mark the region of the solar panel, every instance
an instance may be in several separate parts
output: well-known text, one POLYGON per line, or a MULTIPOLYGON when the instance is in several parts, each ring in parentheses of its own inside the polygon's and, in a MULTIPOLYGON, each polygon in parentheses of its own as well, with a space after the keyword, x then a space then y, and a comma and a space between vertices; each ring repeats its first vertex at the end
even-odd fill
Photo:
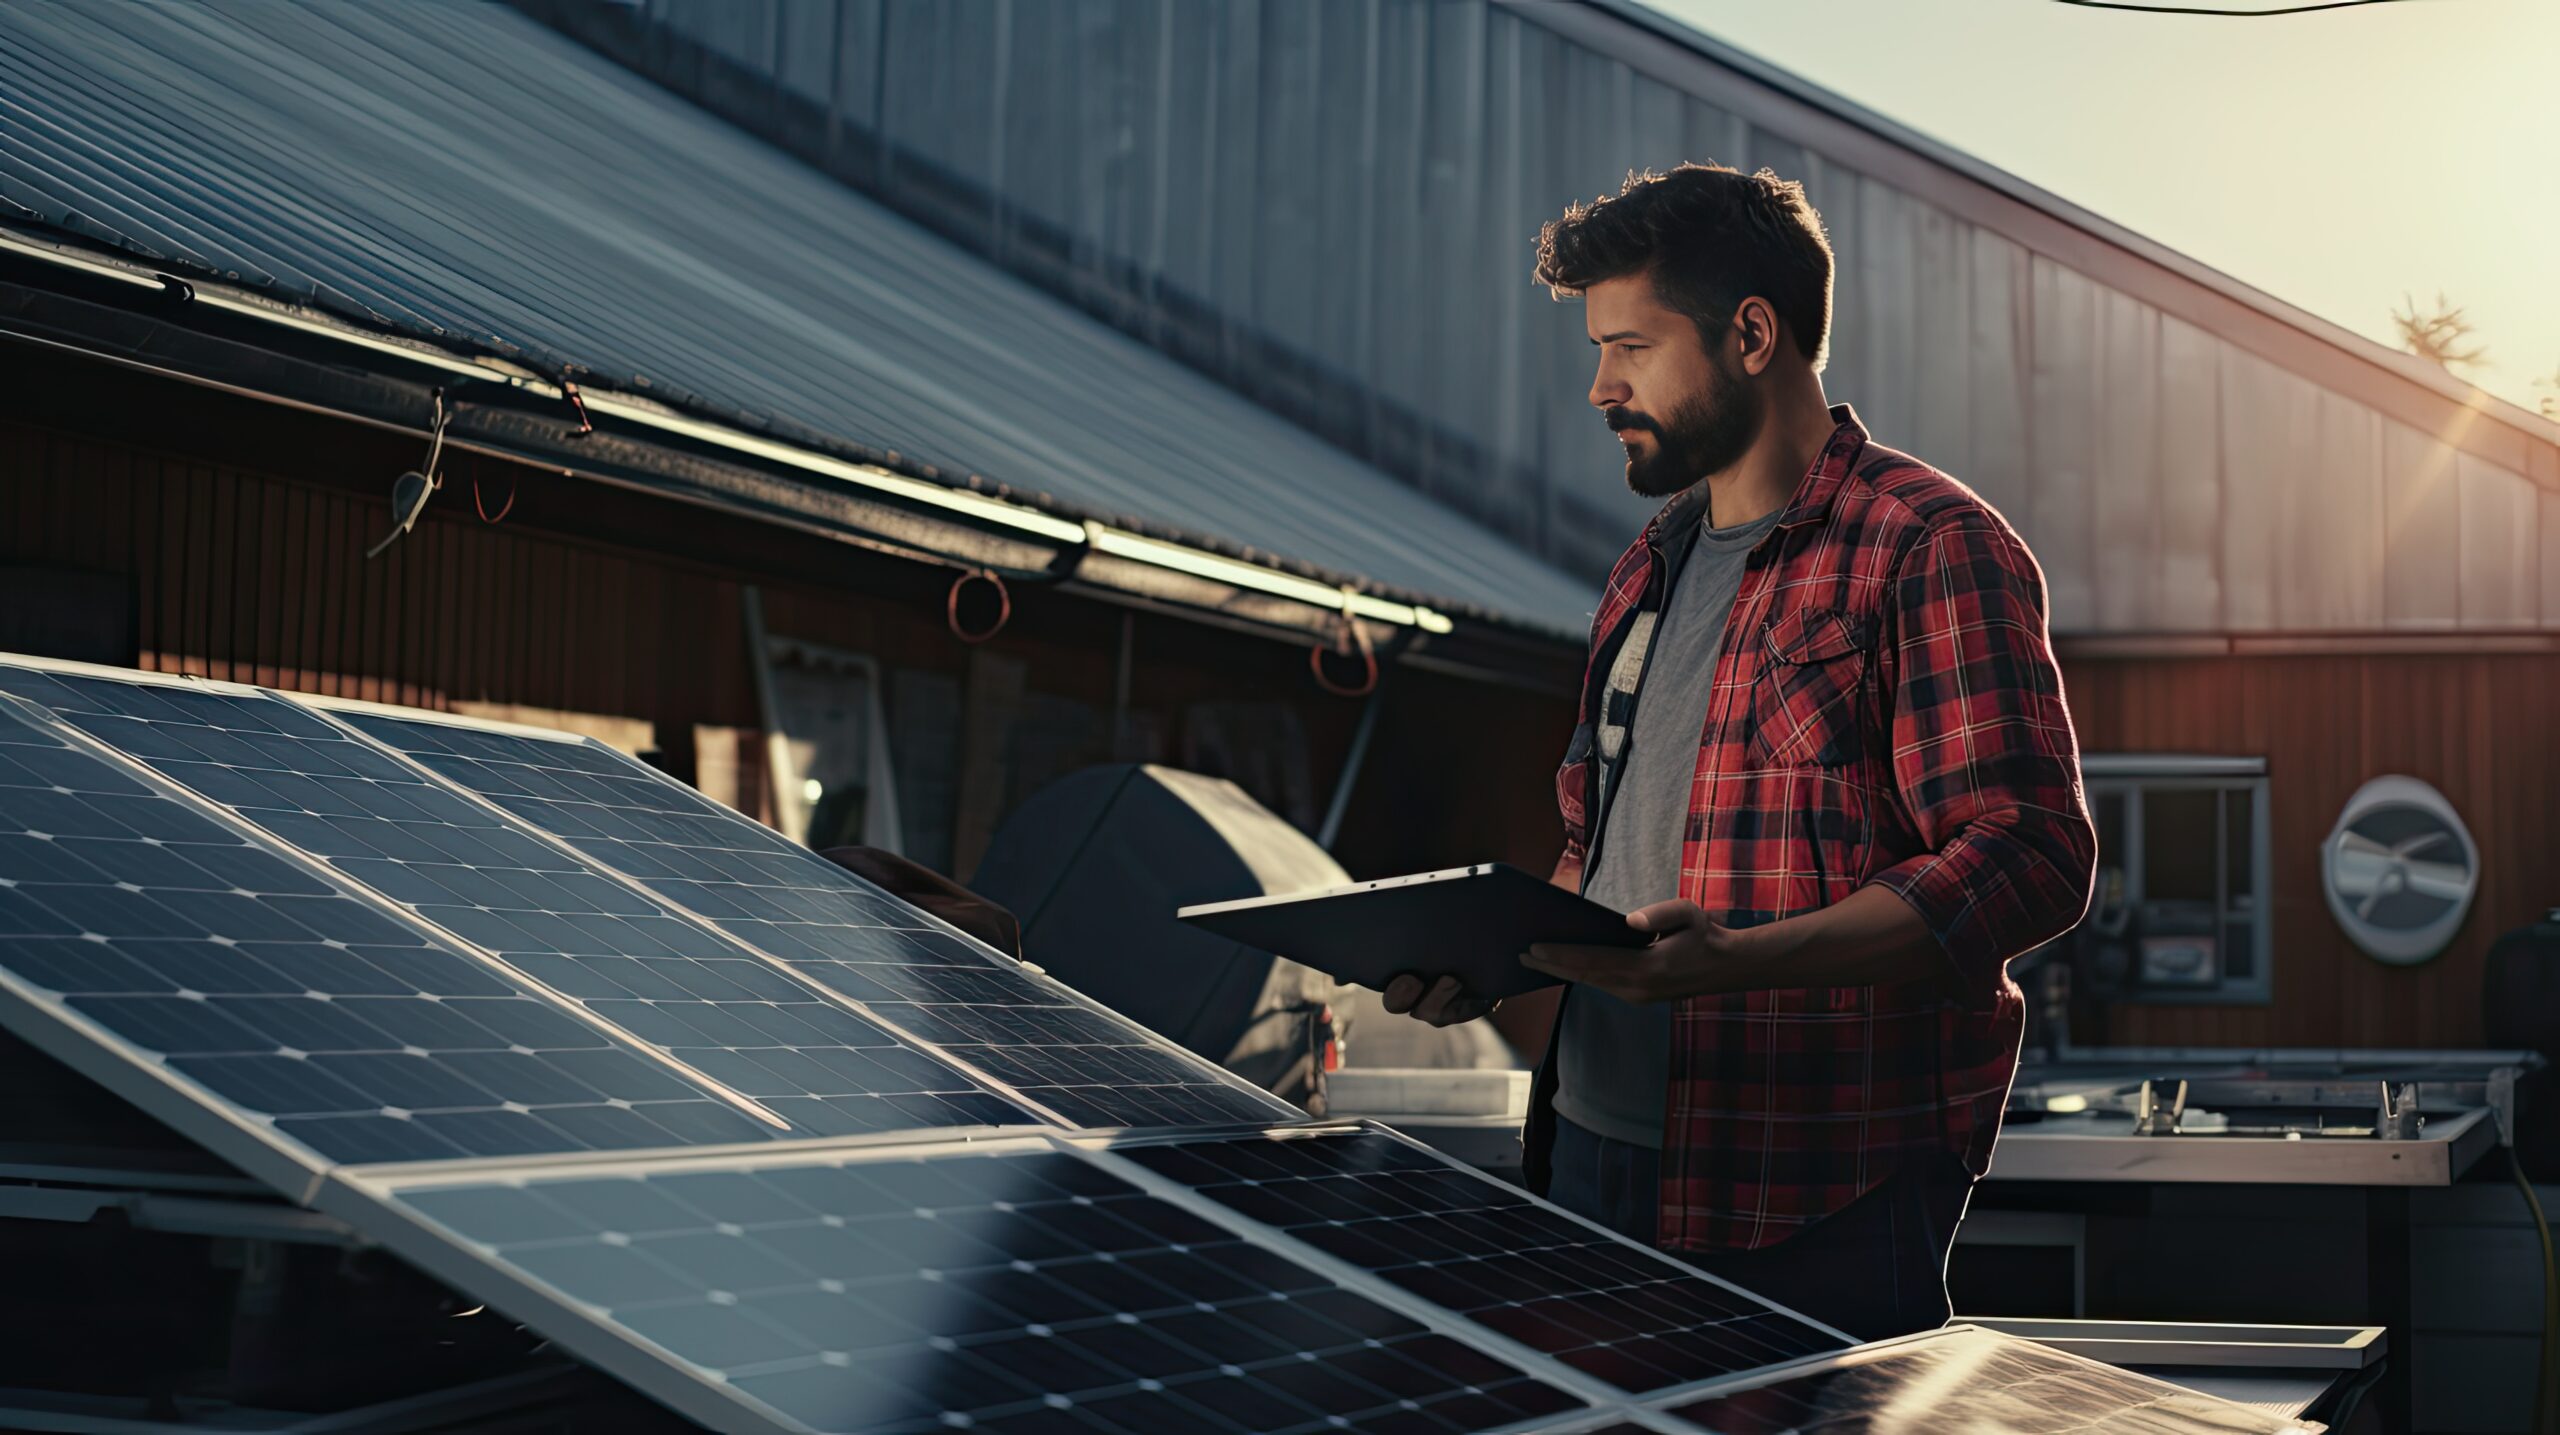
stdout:
POLYGON ((969 940, 779 835, 600 745, 351 711, 349 724, 539 829, 863 1005, 883 1020, 992 1076, 1078 1127, 1254 1125, 1304 1118, 1302 1112, 1070 991, 969 940))
MULTIPOLYGON (((688 1110, 699 1119, 670 1133, 689 1143, 1035 1122, 1033 1115, 820 991, 558 847, 517 830, 502 817, 297 706, 244 689, 228 690, 0 667, 0 687, 47 706, 62 720, 467 943, 736 1096, 749 1113, 696 1101, 688 1110)), ((684 1085, 660 1070, 625 1071, 605 1095, 635 1102, 684 1085)), ((575 1149, 520 1121, 512 1135, 482 1138, 498 1150, 575 1149)), ((453 1153, 386 1147, 376 1160, 453 1153)))
POLYGON ((0 973, 22 1007, 12 1025, 91 1027, 112 1042, 45 1043, 88 1073, 248 1165, 265 1163, 230 1146, 233 1123, 200 1121, 154 1097, 173 1079, 192 1089, 191 1102, 236 1113, 260 1142, 288 1150, 295 1166, 757 1139, 763 1128, 680 1077, 509 981, 503 971, 436 943, 374 903, 269 850, 0 703, 0 973))
POLYGON ((2137 1435, 2263 1435, 2304 1430, 2297 1422, 2035 1344, 1971 1327, 1956 1327, 1840 1356, 1816 1369, 1722 1390, 1709 1398, 1671 1407, 1668 1413, 1690 1425, 1725 1435, 1845 1435, 1881 1428, 1916 1435, 1963 1435, 1990 1430, 2009 1435, 2070 1435, 2099 1430, 2137 1435))
POLYGON ((789 1430, 904 1432, 962 1427, 990 1431, 1470 1431, 1506 1428, 1588 1407, 1576 1396, 1124 1181, 1084 1157, 1045 1144, 1004 1144, 986 1154, 778 1156, 731 1163, 653 1162, 594 1172, 529 1172, 457 1182, 368 1182, 368 1194, 404 1216, 394 1249, 507 1308, 500 1282, 520 1295, 511 1313, 701 1422, 734 1430, 745 1418, 789 1430))
POLYGON ((1849 1339, 1398 1138, 1375 1131, 1279 1139, 1268 1137, 1127 1148, 1121 1155, 1256 1220, 1625 1391, 1650 1392, 1844 1348, 1849 1339))

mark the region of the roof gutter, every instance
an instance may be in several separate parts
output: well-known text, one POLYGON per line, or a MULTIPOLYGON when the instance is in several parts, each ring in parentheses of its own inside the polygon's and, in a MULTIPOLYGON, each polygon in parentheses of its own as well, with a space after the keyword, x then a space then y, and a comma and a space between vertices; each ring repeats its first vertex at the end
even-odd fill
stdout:
MULTIPOLYGON (((1422 603, 1373 594, 1348 581, 1325 582, 1227 556, 1197 545, 1082 518, 832 455, 698 418, 642 397, 578 388, 576 399, 590 415, 725 454, 857 487, 900 504, 937 510, 1053 547, 1093 552, 1305 605, 1332 619, 1358 619, 1436 636, 1456 631, 1450 616, 1422 603)), ((351 325, 122 262, 0 230, 0 253, 128 288, 161 295, 295 335, 426 370, 451 384, 490 385, 566 409, 572 396, 561 384, 503 360, 370 333, 351 325)), ((557 466, 557 459, 499 452, 499 456, 557 466)), ((928 553, 958 566, 980 566, 965 557, 928 553)), ((1529 629, 1548 640, 1578 642, 1578 638, 1529 629)), ((163 368, 175 377, 201 382, 203 375, 163 368)), ((362 416, 322 405, 306 405, 352 418, 362 416)), ((283 397, 243 388, 258 397, 283 397)))

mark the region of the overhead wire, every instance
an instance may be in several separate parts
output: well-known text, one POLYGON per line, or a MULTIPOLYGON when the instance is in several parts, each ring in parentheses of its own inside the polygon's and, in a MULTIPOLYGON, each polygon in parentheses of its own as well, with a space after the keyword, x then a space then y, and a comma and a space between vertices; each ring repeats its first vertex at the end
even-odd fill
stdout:
POLYGON ((2242 8, 2160 5, 2141 3, 2136 0, 2049 0, 2053 3, 2088 8, 2155 14, 2241 18, 2268 18, 2403 2, 2406 0, 2323 0, 2319 3, 2300 4, 2273 8, 2242 8))
POLYGON ((2542 1264, 2543 1293, 2542 1332, 2538 1347, 2537 1377, 2534 1402, 2528 1428, 2536 1435, 2560 1435, 2560 1382, 2560 1369, 2555 1369, 2555 1346, 2560 1344, 2560 1262, 2556 1262, 2552 1231, 2536 1192, 2514 1147, 2507 1151, 2511 1172, 2529 1210, 2538 1238, 2542 1264))

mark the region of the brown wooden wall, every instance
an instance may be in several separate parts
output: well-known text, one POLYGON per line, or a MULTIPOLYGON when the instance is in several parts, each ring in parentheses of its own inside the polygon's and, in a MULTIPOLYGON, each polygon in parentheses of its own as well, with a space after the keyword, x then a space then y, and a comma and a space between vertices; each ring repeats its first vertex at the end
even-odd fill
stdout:
MULTIPOLYGON (((761 587, 768 631, 874 656, 891 680, 949 704, 910 721, 924 731, 956 724, 980 752, 979 767, 928 794, 901 790, 911 828, 938 823, 963 876, 1000 819, 1030 791, 1081 766, 1118 759, 1160 760, 1232 777, 1266 804, 1310 829, 1323 817, 1362 706, 1316 688, 1301 648, 1150 613, 1133 616, 1129 721, 1118 744, 1109 730, 1125 610, 1091 599, 1019 590, 1010 626, 975 649, 952 638, 942 608, 950 574, 805 535, 543 471, 461 456, 415 530, 376 561, 362 554, 385 531, 391 478, 419 460, 417 442, 208 392, 120 375, 31 375, 0 402, 0 593, 126 604, 123 641, 64 655, 425 708, 488 704, 646 722, 679 776, 738 759, 725 796, 764 816, 741 590, 761 587), (501 524, 474 513, 473 480, 487 511, 516 500, 501 524), (726 754, 697 747, 705 736, 738 738, 726 754)), ((1361 876, 1497 857, 1533 867, 1551 863, 1558 842, 1549 777, 1571 715, 1559 700, 1410 671, 1397 676, 1338 853, 1361 876)), ((0 635, 47 628, 24 612, 0 615, 0 635)))
POLYGON ((2084 751, 2199 753, 2265 757, 2269 777, 2273 1003, 2265 1006, 2118 1006, 2104 1036, 2119 1044, 2457 1047, 2480 1044, 2483 953, 2492 939, 2560 903, 2560 654, 2309 656, 2065 661, 2066 693, 2084 751), (2320 896, 2318 850, 2347 799, 2366 779, 2389 772, 2416 776, 2438 787, 2461 813, 2483 855, 2482 879, 2473 909, 2452 947, 2427 965, 2396 969, 2363 956, 2341 934, 2320 896))

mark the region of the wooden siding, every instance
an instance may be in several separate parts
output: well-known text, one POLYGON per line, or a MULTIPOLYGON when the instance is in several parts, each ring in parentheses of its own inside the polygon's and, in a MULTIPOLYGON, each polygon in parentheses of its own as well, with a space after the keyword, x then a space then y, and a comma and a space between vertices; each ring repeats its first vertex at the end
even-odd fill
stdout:
POLYGON ((2065 661, 2067 698, 2085 752, 2255 755, 2266 759, 2270 813, 2273 1002, 2262 1006, 2117 1006, 2103 1038, 2119 1044, 2413 1047, 2460 1047, 2480 1042, 2483 958, 2490 941, 2560 903, 2560 751, 2552 716, 2560 711, 2560 654, 2468 654, 2065 661), (2387 772, 2416 776, 2439 788, 2461 813, 2482 853, 2482 878, 2472 912, 2450 949, 2423 967, 2388 967, 2357 952, 2340 932, 2320 896, 2318 848, 2354 789, 2387 772))
MULTIPOLYGON (((1134 661, 1124 733, 1110 731, 1123 611, 1089 599, 1018 591, 1013 622, 995 642, 971 649, 949 635, 941 606, 948 575, 795 534, 553 475, 458 459, 416 530, 374 562, 361 555, 386 530, 388 478, 416 459, 411 444, 350 426, 144 381, 85 373, 0 397, 0 573, 80 575, 130 594, 132 641, 125 652, 78 654, 152 669, 395 704, 561 713, 584 731, 653 735, 665 766, 768 817, 740 594, 747 581, 762 587, 769 631, 870 655, 882 664, 909 832, 947 864, 964 815, 977 840, 1039 786, 1082 766, 1115 759, 1162 760, 1228 777, 1305 827, 1319 822, 1347 751, 1360 704, 1323 694, 1309 679, 1303 649, 1147 613, 1130 617, 1134 661), (976 713, 987 733, 979 768, 964 775, 948 733, 976 713), (470 483, 479 477, 491 508, 519 484, 517 511, 497 526, 474 516, 470 483), (1008 670, 1012 698, 982 714, 990 664, 1008 670)), ((1450 780, 1423 802, 1399 801, 1393 768, 1372 759, 1343 853, 1363 875, 1387 875, 1460 850, 1534 866, 1551 862, 1558 841, 1546 781, 1571 715, 1559 700, 1430 675, 1404 674, 1392 689, 1390 733, 1408 722, 1457 730, 1446 753, 1463 771, 1524 771, 1518 791, 1450 780), (1461 726, 1496 691, 1503 718, 1461 726)))

